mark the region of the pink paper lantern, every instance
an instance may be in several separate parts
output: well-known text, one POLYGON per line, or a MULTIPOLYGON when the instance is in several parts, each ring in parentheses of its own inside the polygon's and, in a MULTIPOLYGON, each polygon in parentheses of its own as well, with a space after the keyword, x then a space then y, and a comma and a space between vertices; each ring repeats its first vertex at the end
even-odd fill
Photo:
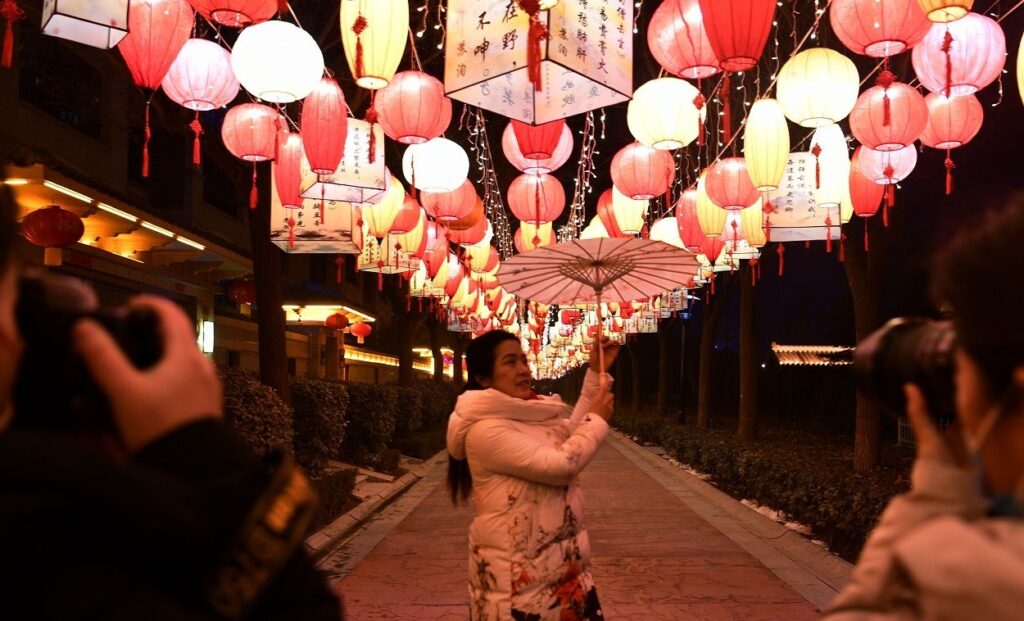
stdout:
POLYGON ((928 123, 921 137, 922 143, 934 148, 947 150, 945 161, 946 181, 945 190, 947 196, 953 192, 953 178, 952 171, 955 166, 950 151, 967 143, 975 137, 980 130, 984 117, 983 107, 973 94, 950 98, 932 92, 925 99, 929 112, 928 123))
POLYGON ((280 4, 279 0, 188 0, 194 9, 207 18, 226 27, 238 28, 268 20, 274 16, 278 11, 280 4))
POLYGON ((914 145, 910 145, 900 150, 885 152, 872 150, 864 147, 858 149, 856 155, 861 173, 875 183, 885 186, 887 208, 895 205, 895 187, 898 182, 906 178, 913 170, 917 162, 917 152, 914 145))
POLYGON ((284 117, 274 109, 265 105, 253 103, 238 104, 229 109, 222 124, 221 135, 225 146, 235 157, 248 162, 259 162, 275 159, 277 135, 284 122, 284 117))
POLYGON ((709 77, 720 71, 719 64, 706 33, 699 0, 665 0, 656 9, 648 26, 647 35, 648 46, 655 59, 670 74, 683 78, 697 80, 709 77))
POLYGON ((922 85, 930 91, 950 97, 972 94, 995 81, 1004 67, 1006 51, 1005 37, 1002 29, 996 21, 977 13, 969 13, 960 19, 952 22, 933 24, 922 42, 914 47, 912 55, 913 67, 922 85))
POLYGON ((675 178, 675 162, 671 152, 655 149, 636 142, 621 148, 612 159, 611 166, 611 176, 614 184, 624 196, 637 200, 644 200, 654 198, 667 192, 675 178))
POLYGON ((403 144, 419 144, 442 135, 451 121, 452 110, 451 101, 444 95, 444 85, 434 77, 419 71, 404 71, 396 74, 387 86, 378 91, 374 104, 378 117, 378 121, 387 136, 403 144))
POLYGON ((709 168, 705 182, 707 195, 713 203, 726 210, 739 210, 754 204, 759 199, 759 194, 753 184, 747 171, 745 159, 741 157, 729 157, 720 160, 709 168))
POLYGON ((746 71, 756 66, 762 54, 771 29, 776 7, 776 0, 700 0, 699 4, 708 39, 722 69, 731 72, 746 71))
POLYGON ((834 0, 828 10, 832 29, 845 46, 855 53, 873 57, 884 57, 893 56, 913 47, 923 39, 932 25, 916 0, 834 0))
POLYGON ((562 133, 551 157, 539 160, 526 158, 520 149, 511 123, 509 123, 504 130, 502 137, 502 148, 506 157, 512 165, 522 172, 530 174, 543 174, 550 173, 559 168, 567 162, 574 146, 571 129, 567 125, 563 126, 562 133))
POLYGON ((471 214, 479 198, 474 186, 468 178, 459 188, 449 192, 423 192, 419 195, 426 212, 440 222, 444 223, 459 220, 471 214))
POLYGON ((324 76, 316 87, 303 101, 300 129, 304 150, 312 172, 318 175, 330 175, 336 171, 343 159, 348 127, 348 110, 342 90, 334 79, 324 76))
POLYGON ((510 209, 515 217, 531 224, 540 224, 546 222, 552 222, 560 216, 565 206, 565 194, 561 184, 557 179, 549 175, 528 175, 524 174, 517 177, 510 185, 508 192, 508 200, 510 209))
POLYGON ((560 140, 565 122, 563 118, 555 121, 538 125, 532 125, 516 120, 511 122, 517 143, 523 155, 528 159, 543 160, 551 158, 560 140))
POLYGON ((680 197, 675 206, 675 214, 679 229, 680 238, 687 250, 694 253, 701 253, 704 246, 708 245, 708 239, 701 228, 696 210, 697 189, 687 189, 680 197))
POLYGON ((928 121, 928 108, 922 95, 915 89, 901 82, 893 82, 891 73, 884 69, 878 86, 871 87, 862 93, 850 114, 850 128, 855 138, 868 148, 880 151, 893 151, 901 149, 912 143, 920 136, 928 121))
POLYGON ((206 111, 221 107, 231 102, 241 87, 232 70, 229 51, 214 42, 202 39, 189 39, 178 54, 161 83, 163 90, 171 100, 191 110, 206 111))

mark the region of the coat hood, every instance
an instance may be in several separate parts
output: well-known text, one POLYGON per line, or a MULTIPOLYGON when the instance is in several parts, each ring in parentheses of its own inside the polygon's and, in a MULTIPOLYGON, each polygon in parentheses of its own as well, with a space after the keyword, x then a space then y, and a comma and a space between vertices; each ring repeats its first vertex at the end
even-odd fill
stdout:
POLYGON ((481 420, 498 418, 538 424, 552 424, 568 418, 572 415, 572 408, 563 402, 559 396, 541 396, 527 400, 511 396, 494 389, 468 390, 459 396, 454 410, 449 419, 447 434, 447 450, 455 459, 466 459, 465 440, 469 430, 474 423, 481 420))

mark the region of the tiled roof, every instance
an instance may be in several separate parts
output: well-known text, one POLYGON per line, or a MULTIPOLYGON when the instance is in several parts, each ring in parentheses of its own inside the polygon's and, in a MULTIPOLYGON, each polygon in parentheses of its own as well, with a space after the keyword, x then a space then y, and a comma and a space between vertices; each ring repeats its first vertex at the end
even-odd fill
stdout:
POLYGON ((852 364, 853 347, 827 346, 781 345, 773 342, 772 350, 781 366, 846 366, 852 364))

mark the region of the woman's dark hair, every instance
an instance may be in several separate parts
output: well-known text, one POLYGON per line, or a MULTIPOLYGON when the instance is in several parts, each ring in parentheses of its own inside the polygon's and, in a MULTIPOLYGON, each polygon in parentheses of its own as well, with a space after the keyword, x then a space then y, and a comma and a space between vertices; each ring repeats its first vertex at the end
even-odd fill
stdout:
POLYGON ((16 205, 10 188, 5 184, 0 184, 0 274, 4 270, 10 259, 17 230, 16 217, 16 205))
POLYGON ((962 233, 938 256, 932 282, 932 296, 938 304, 952 307, 954 324, 960 346, 975 360, 986 375, 993 398, 997 398, 1009 388, 1014 368, 1024 363, 1024 324, 1020 319, 1024 306, 1019 279, 1024 272, 1024 194, 1013 194, 1001 210, 990 213, 980 225, 962 233))
MULTIPOLYGON (((493 372, 496 350, 501 343, 508 341, 518 342, 518 338, 511 333, 501 330, 493 330, 472 340, 466 348, 465 356, 468 380, 462 390, 483 390, 484 386, 480 384, 478 378, 489 378, 493 372)), ((470 497, 472 490, 472 476, 467 460, 459 460, 449 455, 447 485, 453 504, 457 505, 470 497)))

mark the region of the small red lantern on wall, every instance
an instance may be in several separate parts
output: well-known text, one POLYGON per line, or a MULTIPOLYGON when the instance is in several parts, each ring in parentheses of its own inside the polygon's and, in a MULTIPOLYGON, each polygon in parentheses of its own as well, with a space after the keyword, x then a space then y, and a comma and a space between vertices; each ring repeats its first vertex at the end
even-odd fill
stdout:
POLYGON ((237 304, 253 304, 256 300, 257 293, 255 283, 249 277, 232 281, 229 285, 227 292, 229 297, 237 304))
POLYGON ((350 334, 356 336, 358 344, 363 344, 365 340, 372 332, 372 326, 369 324, 362 321, 351 326, 349 329, 350 334))
POLYGON ((52 205, 35 211, 26 216, 21 223, 22 233, 26 239, 35 245, 44 247, 44 264, 48 266, 60 266, 62 262, 62 248, 78 242, 84 234, 84 224, 79 216, 56 205, 52 205))
POLYGON ((335 313, 325 319, 325 327, 332 330, 340 331, 346 329, 349 325, 349 320, 347 316, 341 313, 335 313))

